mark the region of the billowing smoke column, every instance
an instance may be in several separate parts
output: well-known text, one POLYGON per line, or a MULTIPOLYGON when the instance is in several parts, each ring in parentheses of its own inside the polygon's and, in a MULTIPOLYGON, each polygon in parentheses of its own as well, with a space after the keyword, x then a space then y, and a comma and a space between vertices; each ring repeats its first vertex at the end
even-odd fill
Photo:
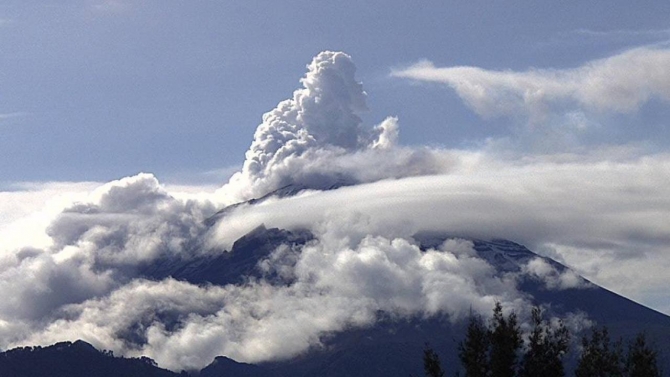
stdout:
POLYGON ((301 81, 304 88, 294 92, 293 99, 283 101, 273 110, 264 115, 262 124, 257 129, 243 169, 251 175, 261 177, 266 175, 271 165, 291 155, 299 155, 316 146, 329 146, 352 151, 368 144, 366 140, 362 140, 361 120, 357 114, 366 110, 366 95, 361 84, 354 79, 355 68, 349 56, 340 52, 321 52, 308 67, 309 71, 301 81))
POLYGON ((248 151, 242 172, 236 174, 222 191, 228 195, 236 195, 240 200, 257 197, 289 184, 318 189, 386 178, 392 169, 402 176, 436 172, 437 167, 425 160, 429 157, 425 151, 398 150, 399 155, 391 159, 393 166, 382 164, 382 174, 370 174, 370 169, 361 169, 360 165, 376 164, 389 158, 382 152, 395 146, 398 130, 396 118, 388 118, 372 129, 364 129, 359 114, 366 110, 366 95, 360 82, 355 79, 355 67, 350 57, 342 52, 325 51, 316 56, 308 67, 308 72, 301 80, 303 88, 295 91, 292 98, 279 103, 276 108, 265 114, 254 135, 254 139, 248 151))

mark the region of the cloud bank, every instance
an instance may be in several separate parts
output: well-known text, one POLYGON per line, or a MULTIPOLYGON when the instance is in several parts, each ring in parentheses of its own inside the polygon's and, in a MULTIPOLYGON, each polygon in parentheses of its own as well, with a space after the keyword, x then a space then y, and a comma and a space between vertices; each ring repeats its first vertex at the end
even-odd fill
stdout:
MULTIPOLYGON (((104 184, 87 195, 77 192, 71 205, 60 200, 36 219, 31 217, 37 207, 1 208, 18 214, 0 222, 2 236, 22 235, 4 246, 0 255, 0 292, 7 298, 0 303, 0 347, 80 339, 125 355, 147 355, 168 369, 201 368, 219 354, 250 362, 288 358, 320 345, 324 334, 375 324, 379 311, 398 318, 443 315, 457 321, 473 309, 487 315, 496 300, 517 311, 531 298, 516 288, 519 277, 526 276, 542 280, 547 289, 575 288, 584 283, 573 273, 557 270, 540 259, 533 259, 517 273, 497 273, 485 260, 478 258, 468 238, 506 238, 570 264, 596 282, 624 293, 643 294, 648 287, 667 287, 670 199, 670 156, 664 153, 620 155, 626 146, 593 151, 588 154, 558 154, 505 159, 487 152, 404 147, 397 145, 399 121, 391 116, 376 126, 365 128, 358 114, 366 109, 365 95, 349 55, 325 51, 315 57, 295 94, 262 117, 241 171, 215 193, 203 194, 196 188, 166 188, 152 174, 140 174, 104 184), (259 277, 234 286, 200 286, 172 279, 150 280, 141 273, 142 268, 161 261, 177 264, 229 250, 234 241, 259 226, 309 230, 316 238, 302 247, 283 244, 258 264, 259 271, 280 276, 280 282, 259 277), (305 190, 293 198, 276 198, 233 207, 211 228, 206 220, 225 204, 262 196, 288 184, 305 190), (412 236, 421 231, 436 231, 454 236, 440 246, 422 252, 412 236), (320 191, 330 186, 345 186, 334 190, 320 191)), ((573 70, 524 73, 487 72, 474 67, 453 72, 418 66, 404 72, 429 72, 439 79, 444 74, 461 87, 463 100, 483 115, 506 115, 510 105, 529 113, 543 102, 570 101, 597 111, 631 112, 651 97, 667 99, 667 72, 651 69, 666 60, 663 50, 638 49, 573 70), (634 85, 619 76, 632 60, 645 68, 635 74, 648 80, 634 85), (597 98, 599 91, 607 91, 610 98, 597 98), (513 93, 508 100, 500 91, 513 93)), ((26 191, 0 193, 7 198, 26 198, 49 194, 54 187, 46 185, 33 194, 26 191)))
POLYGON ((169 279, 158 282, 137 279, 103 296, 64 306, 60 309, 58 318, 28 337, 27 343, 51 343, 60 338, 76 336, 124 354, 149 355, 163 366, 177 370, 181 368, 200 368, 212 361, 215 356, 223 354, 244 361, 264 361, 292 357, 320 344, 323 335, 356 326, 373 325, 380 310, 395 316, 449 314, 452 319, 465 318, 471 306, 486 313, 497 300, 519 307, 524 301, 523 295, 516 290, 514 279, 496 276, 486 262, 476 257, 469 241, 449 241, 438 250, 424 252, 406 240, 367 236, 354 242, 353 248, 342 245, 332 235, 322 234, 323 242, 304 248, 298 260, 291 268, 295 281, 289 285, 272 285, 264 281, 252 282, 246 285, 210 286, 201 287, 169 279), (139 345, 128 344, 127 338, 141 340, 139 345))

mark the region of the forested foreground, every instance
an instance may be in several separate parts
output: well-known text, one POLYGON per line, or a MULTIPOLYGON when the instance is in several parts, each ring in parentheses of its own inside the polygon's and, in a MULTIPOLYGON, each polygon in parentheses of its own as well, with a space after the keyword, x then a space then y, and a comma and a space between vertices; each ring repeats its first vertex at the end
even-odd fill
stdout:
POLYGON ((606 327, 593 328, 589 335, 583 336, 580 342, 573 342, 569 331, 561 319, 548 320, 541 309, 537 307, 532 309, 530 333, 523 336, 517 316, 514 312, 504 316, 501 304, 497 303, 494 308, 492 318, 486 322, 479 315, 471 315, 465 337, 459 344, 458 355, 461 365, 452 367, 442 365, 438 355, 428 344, 424 350, 424 369, 426 377, 445 377, 450 374, 457 376, 474 377, 561 377, 566 375, 564 360, 571 350, 578 353, 578 362, 573 374, 577 377, 656 377, 664 375, 657 364, 658 352, 654 346, 649 344, 644 333, 640 333, 632 340, 625 343, 622 339, 612 340, 606 327))

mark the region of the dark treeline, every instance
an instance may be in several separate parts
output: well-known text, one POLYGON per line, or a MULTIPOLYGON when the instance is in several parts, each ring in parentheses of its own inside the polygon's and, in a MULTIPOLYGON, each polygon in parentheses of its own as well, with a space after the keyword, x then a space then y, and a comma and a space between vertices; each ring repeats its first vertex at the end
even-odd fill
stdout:
MULTIPOLYGON (((570 333, 561 320, 550 322, 539 307, 532 308, 531 331, 524 337, 521 332, 517 317, 513 312, 505 316, 498 302, 494 307, 492 318, 486 322, 478 315, 471 314, 465 336, 457 349, 462 368, 453 374, 458 377, 462 371, 466 377, 565 377, 564 359, 570 350, 571 340, 570 333)), ((593 329, 589 335, 583 337, 577 351, 579 355, 578 362, 574 373, 575 377, 659 377, 663 375, 657 365, 657 351, 648 344, 644 332, 625 345, 622 339, 612 341, 606 327, 593 329)), ((442 367, 438 354, 427 344, 424 353, 424 368, 426 377, 446 377, 448 368, 442 367)))

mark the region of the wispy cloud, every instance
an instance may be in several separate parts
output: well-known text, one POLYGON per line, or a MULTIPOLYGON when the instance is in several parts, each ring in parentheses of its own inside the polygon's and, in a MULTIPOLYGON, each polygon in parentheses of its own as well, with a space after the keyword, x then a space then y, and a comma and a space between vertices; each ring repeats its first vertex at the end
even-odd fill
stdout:
POLYGON ((121 13, 125 12, 129 10, 131 6, 127 1, 121 0, 95 0, 90 3, 90 8, 95 11, 102 13, 121 13))
POLYGON ((562 38, 567 38, 576 37, 582 39, 582 44, 586 38, 586 41, 618 42, 642 44, 656 41, 661 43, 670 41, 670 29, 658 29, 636 30, 629 29, 609 30, 600 30, 578 29, 572 31, 560 34, 562 38))
POLYGON ((555 111, 564 112, 568 109, 596 112, 630 113, 636 111, 642 105, 652 99, 670 100, 670 72, 667 68, 670 64, 670 49, 642 47, 630 50, 608 58, 591 61, 579 67, 570 69, 532 69, 524 72, 488 70, 469 66, 447 67, 441 68, 428 61, 423 61, 404 69, 392 70, 392 76, 419 81, 441 83, 449 86, 478 114, 483 117, 512 116, 525 115, 531 122, 544 120, 547 114, 555 111))
POLYGON ((0 113, 0 122, 13 119, 26 117, 30 115, 30 113, 24 112, 14 112, 10 113, 0 113))

